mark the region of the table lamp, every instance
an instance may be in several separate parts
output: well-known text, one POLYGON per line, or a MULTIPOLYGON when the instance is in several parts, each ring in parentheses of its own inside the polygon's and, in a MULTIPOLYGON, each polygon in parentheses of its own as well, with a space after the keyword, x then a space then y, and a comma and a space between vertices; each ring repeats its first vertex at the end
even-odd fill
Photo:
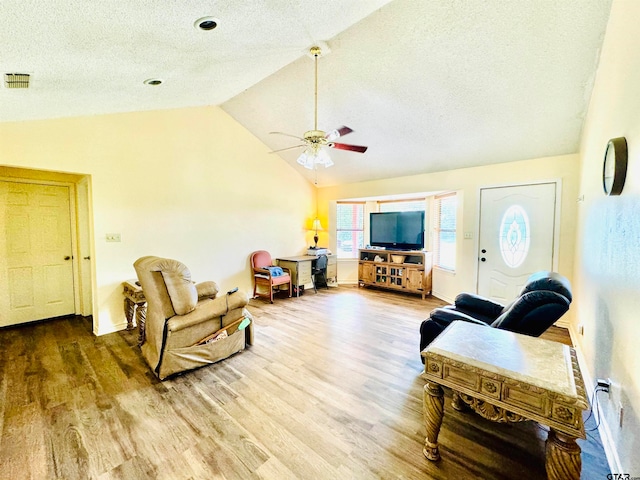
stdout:
POLYGON ((317 217, 313 222, 312 226, 312 230, 316 231, 315 232, 313 239, 314 239, 315 244, 313 248, 317 248, 318 240, 319 239, 318 235, 318 231, 323 229, 320 221, 317 217))

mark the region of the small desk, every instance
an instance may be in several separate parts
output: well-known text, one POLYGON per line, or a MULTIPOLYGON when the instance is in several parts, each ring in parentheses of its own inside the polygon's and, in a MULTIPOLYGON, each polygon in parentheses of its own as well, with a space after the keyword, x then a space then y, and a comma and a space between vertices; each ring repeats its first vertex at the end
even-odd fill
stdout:
MULTIPOLYGON (((313 264, 317 260, 317 256, 303 255, 301 256, 280 257, 276 259, 279 266, 290 269, 292 280, 292 287, 295 287, 296 296, 299 296, 299 292, 300 286, 312 283, 311 275, 313 264)), ((328 260, 326 277, 327 281, 331 279, 337 280, 337 264, 336 257, 332 255, 327 255, 328 260)))
POLYGON ((577 438, 585 438, 582 411, 588 408, 584 385, 574 349, 563 344, 456 320, 421 353, 425 360, 424 417, 426 429, 424 456, 433 461, 440 459, 437 439, 444 415, 444 400, 442 386, 450 387, 453 391, 452 407, 459 410, 470 408, 489 420, 500 422, 512 422, 532 420, 550 427, 546 447, 545 465, 549 479, 579 479, 581 468, 581 450, 576 442, 577 438))
POLYGON ((127 330, 132 330, 135 328, 133 323, 134 313, 135 312, 136 323, 138 327, 138 345, 140 346, 144 343, 145 335, 146 307, 146 300, 143 292, 141 286, 137 285, 135 279, 131 279, 123 282, 124 308, 125 314, 127 321, 127 330))

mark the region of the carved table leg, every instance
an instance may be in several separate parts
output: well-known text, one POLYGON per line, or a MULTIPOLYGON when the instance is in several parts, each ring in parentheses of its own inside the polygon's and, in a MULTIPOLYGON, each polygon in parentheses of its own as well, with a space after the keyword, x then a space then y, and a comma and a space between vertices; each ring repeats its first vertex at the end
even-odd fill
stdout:
POLYGON ((442 387, 437 384, 428 382, 424 387, 423 406, 423 410, 426 432, 425 445, 423 449, 423 453, 427 459, 434 461, 439 460, 440 456, 437 441, 440 429, 442 424, 444 412, 444 393, 442 387))
POLYGON ((545 464, 547 475, 550 480, 567 480, 572 479, 579 480, 581 472, 581 450, 574 438, 550 429, 546 443, 546 457, 545 464))
POLYGON ((146 303, 138 304, 136 315, 136 322, 138 326, 139 335, 138 338, 138 346, 142 346, 145 341, 145 333, 146 311, 147 307, 146 303))
POLYGON ((453 390, 452 395, 452 400, 451 404, 454 409, 461 412, 468 410, 468 406, 467 405, 460 397, 459 393, 453 390))
POLYGON ((125 297, 124 302, 124 310, 127 322, 126 330, 130 330, 134 329, 133 320, 134 315, 135 303, 130 299, 125 297))

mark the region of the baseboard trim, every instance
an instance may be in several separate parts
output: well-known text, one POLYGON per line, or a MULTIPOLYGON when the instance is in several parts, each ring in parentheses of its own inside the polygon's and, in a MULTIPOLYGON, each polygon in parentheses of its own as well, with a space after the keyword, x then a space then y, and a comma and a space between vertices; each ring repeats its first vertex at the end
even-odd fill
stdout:
MULTIPOLYGON (((601 415, 600 423, 598 427, 598 431, 605 453, 610 470, 614 473, 622 473, 622 468, 618 453, 614 443, 610 428, 605 416, 601 415)), ((574 324, 570 324, 568 328, 571 340, 574 346, 587 392, 586 393, 589 399, 594 398, 594 381, 592 376, 586 365, 586 361, 580 347, 580 342, 575 341, 579 335, 575 329, 574 324)))
POLYGON ((116 324, 109 324, 101 328, 99 328, 104 326, 99 325, 97 329, 96 329, 94 324, 94 329, 93 331, 94 335, 99 336, 117 332, 122 330, 126 330, 127 326, 127 321, 116 324))
POLYGON ((442 294, 436 290, 432 290, 432 296, 437 297, 437 298, 450 304, 454 304, 455 298, 451 298, 446 295, 442 294))

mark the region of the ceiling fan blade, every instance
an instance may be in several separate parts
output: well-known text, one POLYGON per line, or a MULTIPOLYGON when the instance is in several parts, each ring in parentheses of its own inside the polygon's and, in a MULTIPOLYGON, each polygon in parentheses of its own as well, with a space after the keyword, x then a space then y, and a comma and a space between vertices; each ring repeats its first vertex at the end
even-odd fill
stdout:
POLYGON ((301 144, 303 145, 298 145, 284 148, 273 151, 267 152, 270 153, 276 153, 292 149, 308 146, 305 144, 301 144))
POLYGON ((344 136, 354 131, 350 128, 346 126, 342 126, 338 128, 331 131, 326 134, 325 138, 330 141, 334 140, 342 136, 344 136))
POLYGON ((363 153, 367 151, 368 147, 366 146, 351 145, 347 144, 339 143, 332 143, 328 145, 332 148, 337 148, 335 149, 354 151, 354 152, 363 153))
POLYGON ((291 137, 304 141, 305 139, 296 135, 294 135, 282 132, 269 132, 269 134, 276 134, 283 135, 291 137))

